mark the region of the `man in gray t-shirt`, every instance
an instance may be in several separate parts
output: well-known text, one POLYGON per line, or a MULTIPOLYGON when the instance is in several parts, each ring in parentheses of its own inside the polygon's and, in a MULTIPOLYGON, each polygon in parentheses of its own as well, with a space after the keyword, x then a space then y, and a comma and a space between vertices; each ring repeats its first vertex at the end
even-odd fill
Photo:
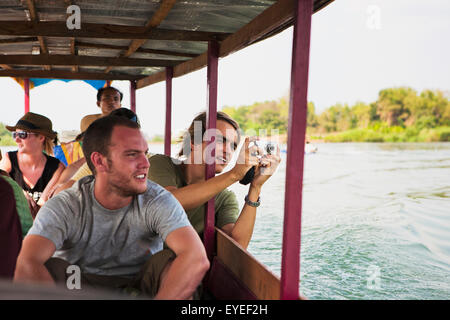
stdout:
POLYGON ((86 131, 83 143, 83 150, 88 164, 95 176, 84 177, 71 188, 50 199, 41 209, 23 244, 17 263, 14 281, 35 282, 56 282, 68 279, 70 265, 75 265, 82 271, 81 283, 104 288, 136 288, 151 296, 163 299, 190 298, 209 266, 201 240, 190 224, 182 207, 171 193, 146 178, 149 165, 146 155, 148 149, 147 144, 136 123, 116 116, 108 116, 95 121, 86 131), (163 250, 163 240, 168 248, 163 250))

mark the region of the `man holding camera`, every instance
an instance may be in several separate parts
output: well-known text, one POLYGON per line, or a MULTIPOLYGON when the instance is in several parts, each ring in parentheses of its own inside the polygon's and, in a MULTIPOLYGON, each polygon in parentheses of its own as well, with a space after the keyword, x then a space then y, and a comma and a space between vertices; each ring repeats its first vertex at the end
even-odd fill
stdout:
MULTIPOLYGON (((193 120, 183 140, 183 147, 179 154, 180 158, 185 158, 182 162, 164 155, 155 155, 150 158, 149 178, 169 190, 178 200, 185 210, 191 223, 196 231, 201 235, 204 228, 204 205, 210 198, 215 197, 216 226, 229 235, 246 250, 251 238, 256 217, 256 209, 260 204, 260 194, 262 186, 275 171, 281 161, 279 147, 274 154, 266 154, 256 145, 250 146, 257 138, 246 138, 243 146, 240 151, 236 164, 230 171, 205 180, 206 155, 210 151, 204 138, 206 130, 206 113, 202 112, 193 120), (254 177, 250 183, 244 206, 240 212, 235 194, 225 188, 243 179, 246 174, 252 167, 255 167, 254 177)), ((215 136, 215 166, 216 174, 221 173, 233 156, 240 139, 239 125, 224 112, 218 112, 215 136)))

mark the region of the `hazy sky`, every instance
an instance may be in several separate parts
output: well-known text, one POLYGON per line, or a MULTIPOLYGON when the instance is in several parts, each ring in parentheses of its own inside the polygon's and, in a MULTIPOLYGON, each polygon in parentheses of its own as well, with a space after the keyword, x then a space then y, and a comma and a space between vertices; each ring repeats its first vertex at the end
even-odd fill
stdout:
MULTIPOLYGON (((337 0, 313 16, 309 78, 309 100, 315 103, 317 113, 336 103, 347 103, 351 105, 358 101, 370 102, 376 100, 379 91, 386 87, 409 86, 417 90, 432 89, 450 90, 450 0, 337 0)), ((219 109, 226 105, 239 106, 261 101, 277 99, 288 94, 289 89, 292 37, 291 28, 276 36, 219 60, 219 90, 218 103, 219 109)), ((52 119, 56 130, 79 129, 80 120, 84 115, 100 112, 95 103, 96 90, 79 80, 69 83, 54 81, 30 91, 31 111, 46 115, 52 119)), ((206 109, 206 69, 173 80, 173 135, 187 127, 195 114, 206 109)), ((165 84, 160 83, 137 91, 137 111, 144 130, 149 135, 164 134, 165 84)), ((23 114, 23 90, 13 79, 0 78, 0 90, 2 94, 2 109, 0 121, 7 124, 14 124, 23 114)), ((124 92, 123 106, 129 107, 129 82, 119 81, 112 84, 124 92)))

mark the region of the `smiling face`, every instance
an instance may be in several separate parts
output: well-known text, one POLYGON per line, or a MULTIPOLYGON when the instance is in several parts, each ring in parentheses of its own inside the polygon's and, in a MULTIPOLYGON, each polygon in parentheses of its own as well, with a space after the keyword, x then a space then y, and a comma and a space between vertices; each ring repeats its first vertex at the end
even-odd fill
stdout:
POLYGON ((103 175, 107 178, 108 184, 112 191, 124 197, 128 197, 134 195, 144 193, 147 189, 147 173, 150 165, 147 158, 148 146, 140 130, 121 126, 118 126, 113 129, 107 159, 107 168, 103 175))
POLYGON ((100 101, 97 101, 97 104, 101 109, 103 115, 107 115, 112 111, 121 107, 120 93, 116 90, 113 88, 106 88, 102 93, 100 99, 100 101))
MULTIPOLYGON (((221 173, 228 164, 232 157, 237 146, 238 140, 238 134, 235 128, 231 124, 226 121, 222 120, 218 120, 216 124, 216 131, 215 140, 216 144, 215 149, 215 170, 216 174, 221 173)), ((203 141, 201 145, 203 156, 203 163, 207 163, 207 159, 205 159, 211 152, 207 145, 209 141, 203 141)), ((198 148, 196 151, 199 152, 198 148)), ((196 148, 195 146, 192 147, 196 148)))

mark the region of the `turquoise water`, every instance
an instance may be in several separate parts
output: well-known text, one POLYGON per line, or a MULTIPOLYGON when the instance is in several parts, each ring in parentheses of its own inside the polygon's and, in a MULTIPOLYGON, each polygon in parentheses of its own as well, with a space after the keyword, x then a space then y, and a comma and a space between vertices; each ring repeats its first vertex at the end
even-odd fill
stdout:
MULTIPOLYGON (((450 299, 450 143, 379 144, 347 143, 343 144, 318 144, 319 152, 305 156, 305 167, 302 225, 301 266, 301 293, 311 299, 450 299)), ((285 166, 285 153, 277 173, 266 182, 261 194, 261 206, 258 211, 254 234, 248 250, 276 274, 280 275, 283 217, 285 166)), ((235 191, 241 207, 248 188, 236 183, 230 189, 235 191)), ((162 152, 164 145, 150 145, 150 152, 162 152)), ((3 152, 10 149, 2 147, 3 152)))
MULTIPOLYGON (((450 143, 404 144, 347 144, 318 144, 319 150, 316 154, 306 155, 304 185, 302 224, 301 265, 301 293, 311 299, 450 299, 450 143)), ((248 250, 276 274, 280 275, 285 173, 285 154, 280 168, 263 188, 253 239, 248 250)), ((236 185, 231 187, 237 194, 241 205, 247 190, 244 186, 236 185)))

